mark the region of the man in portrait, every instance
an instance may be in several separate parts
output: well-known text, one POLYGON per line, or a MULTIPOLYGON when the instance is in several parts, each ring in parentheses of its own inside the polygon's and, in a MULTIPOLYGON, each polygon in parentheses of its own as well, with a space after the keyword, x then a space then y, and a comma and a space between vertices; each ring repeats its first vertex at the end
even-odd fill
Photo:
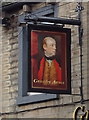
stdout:
POLYGON ((57 44, 55 39, 51 37, 45 37, 43 40, 43 41, 42 45, 44 53, 44 57, 41 59, 39 68, 38 73, 38 80, 42 82, 42 84, 47 85, 52 85, 52 86, 61 84, 62 82, 62 72, 61 67, 57 61, 56 58, 56 52, 57 44))

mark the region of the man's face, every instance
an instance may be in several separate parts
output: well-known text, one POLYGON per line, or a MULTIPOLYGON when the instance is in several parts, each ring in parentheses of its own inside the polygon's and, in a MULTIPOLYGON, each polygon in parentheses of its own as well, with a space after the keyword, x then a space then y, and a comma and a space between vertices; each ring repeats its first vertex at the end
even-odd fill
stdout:
POLYGON ((46 44, 43 45, 43 47, 45 51, 45 53, 48 57, 55 56, 56 52, 56 41, 53 39, 51 40, 46 41, 46 44))

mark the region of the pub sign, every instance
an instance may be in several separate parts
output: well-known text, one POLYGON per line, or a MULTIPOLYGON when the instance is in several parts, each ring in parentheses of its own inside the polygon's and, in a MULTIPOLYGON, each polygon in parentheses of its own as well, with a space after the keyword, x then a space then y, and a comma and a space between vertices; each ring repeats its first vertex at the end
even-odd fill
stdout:
POLYGON ((51 93, 58 94, 58 93, 70 94, 71 92, 71 30, 68 28, 63 28, 59 26, 49 25, 41 25, 29 24, 28 29, 28 91, 35 92, 51 93))

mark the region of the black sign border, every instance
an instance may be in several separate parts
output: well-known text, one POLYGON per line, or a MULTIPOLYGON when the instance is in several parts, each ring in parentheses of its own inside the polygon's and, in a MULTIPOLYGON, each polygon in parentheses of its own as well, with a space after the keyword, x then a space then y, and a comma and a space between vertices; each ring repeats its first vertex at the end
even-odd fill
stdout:
POLYGON ((44 93, 57 94, 71 94, 71 29, 67 28, 63 28, 57 25, 47 25, 33 24, 29 24, 28 26, 28 74, 27 72, 28 80, 28 92, 40 92, 44 93), (65 90, 56 90, 46 89, 36 88, 32 88, 31 72, 31 31, 34 30, 38 30, 45 31, 60 32, 65 32, 67 35, 67 49, 68 47, 67 52, 67 89, 65 90), (30 51, 30 54, 29 53, 30 51), (29 56, 30 55, 30 58, 29 56))

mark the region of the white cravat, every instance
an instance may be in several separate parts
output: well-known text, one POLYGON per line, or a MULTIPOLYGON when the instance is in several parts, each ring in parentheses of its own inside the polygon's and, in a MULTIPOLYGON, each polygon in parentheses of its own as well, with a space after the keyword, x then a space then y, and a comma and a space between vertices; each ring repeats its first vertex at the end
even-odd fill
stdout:
POLYGON ((52 60, 48 60, 46 59, 49 64, 49 66, 51 66, 52 60))

